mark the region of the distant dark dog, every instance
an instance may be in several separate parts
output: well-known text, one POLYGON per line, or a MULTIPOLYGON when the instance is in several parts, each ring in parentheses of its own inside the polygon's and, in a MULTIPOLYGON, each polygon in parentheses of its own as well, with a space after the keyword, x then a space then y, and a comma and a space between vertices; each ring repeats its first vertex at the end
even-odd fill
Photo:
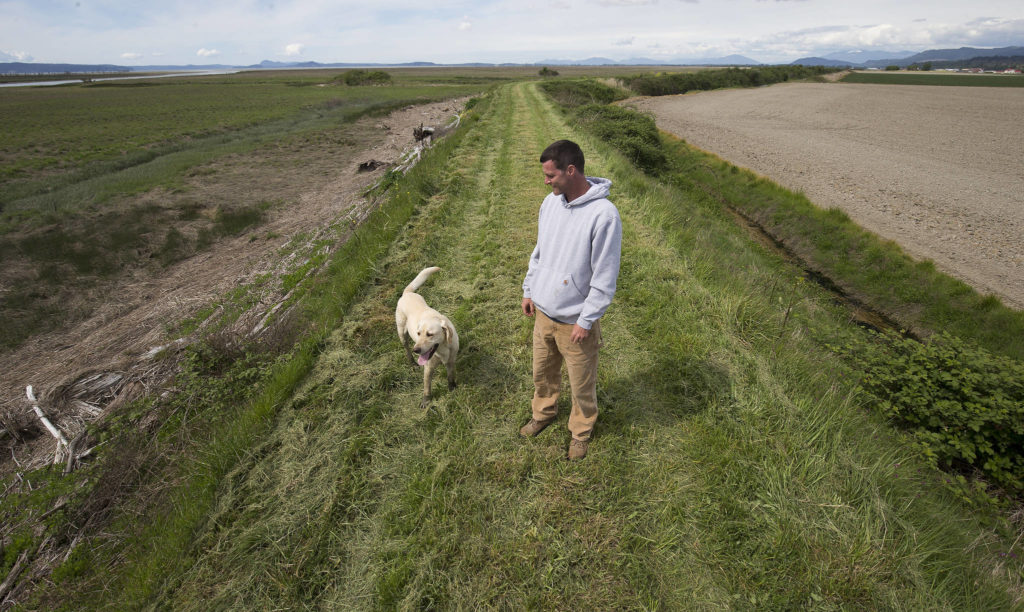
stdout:
POLYGON ((427 305, 425 301, 416 291, 440 267, 432 267, 422 270, 404 290, 397 304, 395 315, 397 330, 411 364, 425 366, 422 407, 428 406, 431 398, 431 383, 434 369, 442 362, 446 368, 449 391, 456 387, 455 359, 459 348, 459 339, 454 327, 449 319, 427 305), (410 337, 415 342, 410 352, 409 341, 410 337), (413 359, 413 353, 419 356, 413 359))
POLYGON ((413 132, 415 141, 419 142, 430 138, 432 144, 433 140, 432 138, 435 131, 433 127, 428 127, 424 128, 422 122, 418 128, 414 128, 413 132))

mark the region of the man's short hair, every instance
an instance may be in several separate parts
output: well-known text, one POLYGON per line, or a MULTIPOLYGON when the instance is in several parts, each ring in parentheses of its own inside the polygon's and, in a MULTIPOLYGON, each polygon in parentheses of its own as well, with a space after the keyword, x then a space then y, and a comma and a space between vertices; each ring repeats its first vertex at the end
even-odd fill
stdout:
POLYGON ((555 166, 558 170, 565 171, 569 165, 573 165, 582 174, 584 171, 584 155, 578 144, 568 140, 560 140, 553 143, 546 148, 541 155, 540 160, 542 164, 547 161, 554 161, 555 166))

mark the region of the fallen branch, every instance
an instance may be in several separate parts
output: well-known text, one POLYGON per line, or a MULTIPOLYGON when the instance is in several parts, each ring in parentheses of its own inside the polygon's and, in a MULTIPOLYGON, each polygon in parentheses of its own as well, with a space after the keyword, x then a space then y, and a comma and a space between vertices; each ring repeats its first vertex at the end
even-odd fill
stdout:
MULTIPOLYGON (((271 317, 287 302, 294 292, 292 288, 282 299, 266 312, 254 329, 249 334, 251 337, 257 335, 265 329, 271 317)), ((307 275, 313 270, 309 270, 305 276, 304 274, 303 281, 307 275)))
POLYGON ((58 440, 58 446, 54 464, 60 463, 61 458, 61 448, 69 448, 69 444, 63 434, 44 414, 39 407, 33 392, 33 387, 30 385, 26 387, 26 394, 32 405, 33 410, 38 418, 49 432, 58 440))
MULTIPOLYGON (((21 573, 32 560, 36 556, 44 549, 51 540, 52 536, 48 536, 33 550, 32 548, 23 551, 15 565, 2 584, 0 584, 0 606, 9 603, 9 599, 18 596, 25 588, 27 583, 33 579, 35 575, 31 574, 20 584, 16 584, 17 579, 21 573)), ((41 535, 40 531, 37 535, 37 537, 41 535)))
POLYGON ((4 602, 9 591, 13 587, 24 567, 31 551, 28 548, 21 553, 13 567, 4 581, 0 585, 0 603, 4 602))

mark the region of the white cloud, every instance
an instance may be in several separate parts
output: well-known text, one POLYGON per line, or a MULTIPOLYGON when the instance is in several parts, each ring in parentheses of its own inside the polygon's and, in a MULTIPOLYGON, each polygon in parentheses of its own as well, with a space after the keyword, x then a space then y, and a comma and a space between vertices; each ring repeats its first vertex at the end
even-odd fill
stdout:
POLYGON ((127 52, 123 53, 119 56, 123 59, 132 60, 136 60, 141 58, 144 56, 140 53, 132 52, 127 52))
POLYGON ((75 10, 63 10, 50 0, 0 0, 1 61, 27 60, 52 62, 115 63, 127 52, 151 56, 150 47, 158 47, 169 64, 216 58, 216 62, 244 65, 267 59, 300 56, 322 62, 341 61, 385 62, 423 60, 442 62, 491 61, 538 61, 548 57, 577 58, 603 56, 615 59, 647 49, 659 51, 658 56, 715 57, 736 53, 772 63, 855 48, 917 51, 929 48, 1006 46, 1024 41, 1024 22, 1019 0, 974 0, 969 3, 893 3, 889 0, 727 0, 554 0, 521 2, 513 0, 437 0, 425 9, 421 1, 394 0, 366 4, 365 0, 174 0, 168 3, 144 3, 115 0, 84 2, 75 10))
POLYGON ((1024 38, 1024 19, 981 18, 952 29, 949 33, 951 42, 965 45, 986 47, 1019 46, 1024 38))
POLYGON ((26 52, 20 51, 0 51, 0 60, 20 62, 31 62, 34 58, 26 52))
POLYGON ((938 23, 931 21, 914 20, 901 24, 883 23, 868 25, 823 26, 793 31, 778 32, 753 41, 753 46, 760 52, 775 56, 822 54, 832 51, 850 49, 899 49, 954 48, 964 46, 995 47, 1019 44, 1024 37, 1024 19, 989 19, 985 18, 961 24, 938 23))

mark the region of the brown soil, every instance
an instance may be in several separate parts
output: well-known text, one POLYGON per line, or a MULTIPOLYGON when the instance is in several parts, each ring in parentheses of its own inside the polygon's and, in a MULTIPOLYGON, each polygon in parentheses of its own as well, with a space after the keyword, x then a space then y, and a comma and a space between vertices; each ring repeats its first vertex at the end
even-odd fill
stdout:
POLYGON ((753 89, 729 90, 631 100, 628 105, 654 113, 659 127, 733 163, 752 170, 792 190, 800 191, 822 208, 841 208, 858 224, 901 245, 911 256, 932 260, 939 268, 985 293, 997 294, 1008 306, 1024 309, 1024 185, 1021 175, 1024 127, 1016 118, 1024 115, 1024 90, 1016 88, 905 86, 829 83, 793 83, 753 89))
MULTIPOLYGON (((78 295, 91 315, 72 326, 29 339, 17 349, 0 355, 0 371, 5 372, 0 389, 0 418, 34 421, 25 391, 32 384, 44 410, 70 440, 102 412, 162 383, 170 372, 154 356, 162 346, 181 347, 190 337, 176 343, 168 331, 233 289, 248 285, 266 274, 278 276, 299 266, 315 244, 334 244, 345 238, 343 230, 360 222, 372 204, 361 194, 414 146, 413 129, 422 125, 440 127, 450 123, 462 108, 462 99, 406 108, 383 118, 364 118, 340 131, 275 144, 250 154, 228 157, 191 172, 180 195, 156 190, 120 205, 199 201, 206 212, 223 203, 274 201, 266 222, 236 237, 228 238, 171 267, 137 266, 115 281, 104 283, 102 295, 78 295), (373 171, 359 172, 356 166, 371 159, 386 163, 373 171)), ((54 459, 55 440, 45 432, 19 440, 0 427, 0 473, 40 466, 54 459)), ((263 282, 259 302, 234 325, 242 332, 253 336, 264 315, 282 301, 280 281, 263 282)))

